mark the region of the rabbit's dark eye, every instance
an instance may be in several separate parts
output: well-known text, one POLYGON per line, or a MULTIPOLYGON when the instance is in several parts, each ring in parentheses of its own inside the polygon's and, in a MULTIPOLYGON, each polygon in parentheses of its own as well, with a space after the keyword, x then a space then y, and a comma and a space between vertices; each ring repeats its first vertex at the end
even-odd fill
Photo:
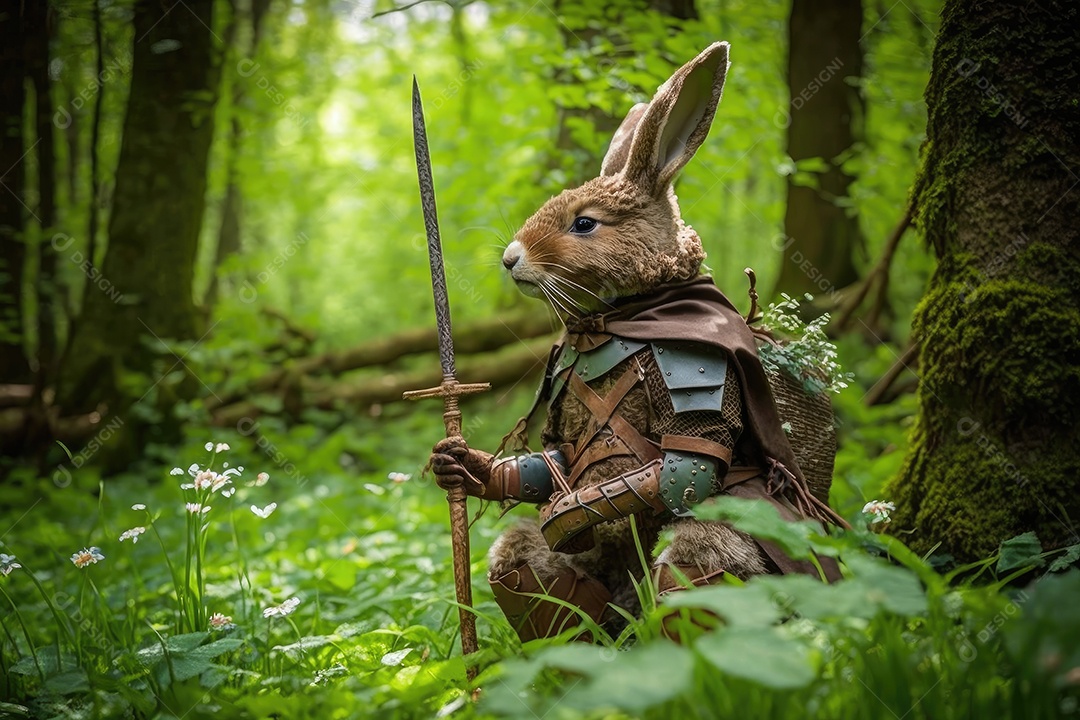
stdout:
POLYGON ((587 234, 591 232, 597 227, 598 223, 597 221, 591 218, 583 216, 575 218, 571 226, 570 232, 576 234, 587 234))

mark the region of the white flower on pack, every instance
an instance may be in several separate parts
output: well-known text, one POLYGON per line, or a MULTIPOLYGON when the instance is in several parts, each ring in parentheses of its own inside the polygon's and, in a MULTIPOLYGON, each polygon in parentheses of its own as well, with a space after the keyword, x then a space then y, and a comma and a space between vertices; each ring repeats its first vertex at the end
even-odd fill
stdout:
POLYGON ((261 509, 255 505, 251 505, 250 509, 257 516, 264 519, 268 518, 274 511, 277 507, 277 502, 273 502, 261 509))
POLYGON ((106 558, 97 547, 89 547, 75 553, 71 557, 71 561, 79 568, 83 568, 90 564, 94 564, 106 558))
POLYGON ((263 618, 283 617, 292 613, 300 603, 299 598, 293 597, 286 600, 281 604, 277 606, 273 606, 263 609, 263 618))
POLYGON ((120 542, 130 539, 133 544, 137 543, 139 536, 145 532, 146 528, 141 526, 137 526, 123 532, 119 537, 120 542))
POLYGON ((0 574, 7 576, 13 571, 22 567, 14 555, 0 553, 0 574))

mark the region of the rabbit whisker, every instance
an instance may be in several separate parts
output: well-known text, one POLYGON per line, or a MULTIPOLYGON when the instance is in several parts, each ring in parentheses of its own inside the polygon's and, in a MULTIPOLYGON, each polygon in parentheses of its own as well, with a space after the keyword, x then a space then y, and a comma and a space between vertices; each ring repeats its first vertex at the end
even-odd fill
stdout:
POLYGON ((561 298, 565 303, 577 311, 574 315, 581 315, 585 314, 584 310, 576 300, 564 290, 560 288, 554 283, 550 282, 551 276, 549 276, 549 281, 546 283, 551 292, 561 298))
POLYGON ((557 294, 555 288, 545 281, 542 280, 538 285, 542 292, 556 310, 563 315, 570 317, 576 317, 579 315, 571 310, 572 302, 571 307, 567 307, 564 300, 557 294))
MULTIPOLYGON (((615 306, 605 300, 596 293, 581 285, 581 284, 562 276, 551 274, 550 277, 557 282, 563 284, 564 288, 572 292, 580 291, 593 298, 609 308, 614 309, 615 306)), ((568 273, 571 271, 564 266, 556 263, 541 263, 546 266, 560 269, 568 273)))

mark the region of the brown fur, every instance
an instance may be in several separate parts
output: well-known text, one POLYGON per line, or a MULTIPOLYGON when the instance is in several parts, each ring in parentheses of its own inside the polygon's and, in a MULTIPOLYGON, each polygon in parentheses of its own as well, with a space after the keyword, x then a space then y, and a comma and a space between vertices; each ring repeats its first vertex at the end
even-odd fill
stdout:
POLYGON ((699 236, 683 220, 671 183, 678 171, 688 162, 707 135, 722 92, 728 64, 727 43, 716 43, 677 71, 660 87, 650 104, 633 107, 617 131, 603 163, 600 176, 549 200, 524 224, 504 253, 503 261, 524 293, 546 297, 562 316, 577 315, 603 309, 608 299, 641 294, 669 282, 694 278, 705 255, 699 236), (584 235, 571 232, 573 221, 581 215, 600 222, 595 230, 584 235))

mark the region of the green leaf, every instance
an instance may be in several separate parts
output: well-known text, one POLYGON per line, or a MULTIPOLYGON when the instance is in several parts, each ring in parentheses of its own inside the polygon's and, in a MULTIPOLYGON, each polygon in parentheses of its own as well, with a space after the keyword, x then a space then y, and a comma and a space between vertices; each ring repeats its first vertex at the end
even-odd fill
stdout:
POLYGON ((1060 572, 1067 569, 1080 558, 1080 544, 1065 547, 1065 552, 1053 561, 1049 568, 1049 572, 1060 572))
POLYGON ((776 629, 759 629, 734 628, 703 636, 694 647, 708 662, 728 675, 745 679, 772 689, 783 690, 804 687, 814 680, 816 672, 811 664, 808 650, 803 644, 781 636, 776 629))
POLYGON ((567 694, 568 706, 583 711, 606 708, 612 708, 636 715, 688 692, 693 678, 693 654, 689 649, 663 640, 622 652, 607 648, 600 651, 598 661, 594 661, 588 672, 589 678, 567 694))
POLYGON ((384 655, 381 659, 381 664, 388 666, 396 666, 401 664, 407 655, 408 656, 413 650, 413 648, 403 648, 403 649, 391 652, 384 655))
POLYGON ((186 653, 171 656, 173 677, 178 681, 183 681, 199 675, 215 666, 212 660, 223 653, 238 649, 244 642, 237 638, 225 638, 194 649, 186 653))
MULTIPOLYGON (((186 634, 171 636, 165 639, 165 643, 166 647, 170 653, 180 653, 187 652, 199 646, 208 637, 209 633, 205 632, 196 632, 186 634)), ((160 644, 154 647, 160 648, 160 644)))
MULTIPOLYGON (((775 600, 773 589, 761 583, 750 583, 742 587, 723 585, 706 586, 688 591, 672 592, 664 598, 664 606, 674 608, 696 608, 710 611, 720 616, 732 626, 760 627, 768 627, 779 621, 784 613, 775 600)), ((807 577, 806 579, 820 586, 820 582, 807 577)))
POLYGON ((844 560, 849 569, 853 571, 855 577, 829 587, 835 588, 835 603, 843 602, 840 598, 842 592, 859 598, 864 602, 896 614, 911 617, 927 612, 927 603, 924 589, 917 576, 911 571, 865 555, 853 554, 844 560))
POLYGON ((334 635, 317 635, 315 636, 306 636, 294 643, 283 645, 277 645, 272 648, 273 650, 283 652, 292 656, 302 656, 308 651, 313 650, 340 641, 341 637, 334 635))
POLYGON ((66 671, 48 678, 44 684, 45 689, 51 692, 62 695, 67 695, 87 692, 90 688, 86 672, 80 668, 66 671))
POLYGON ((996 568, 998 574, 1022 567, 1041 567, 1044 563, 1041 544, 1035 532, 1028 532, 1001 542, 999 553, 999 558, 996 568))
MULTIPOLYGON (((812 556, 810 547, 812 539, 821 536, 815 523, 808 521, 787 521, 782 518, 775 506, 765 500, 753 500, 720 495, 694 507, 694 513, 701 519, 724 521, 756 538, 774 542, 787 554, 795 560, 808 559, 812 556)), ((824 554, 836 554, 831 548, 817 547, 818 551, 824 554)))

